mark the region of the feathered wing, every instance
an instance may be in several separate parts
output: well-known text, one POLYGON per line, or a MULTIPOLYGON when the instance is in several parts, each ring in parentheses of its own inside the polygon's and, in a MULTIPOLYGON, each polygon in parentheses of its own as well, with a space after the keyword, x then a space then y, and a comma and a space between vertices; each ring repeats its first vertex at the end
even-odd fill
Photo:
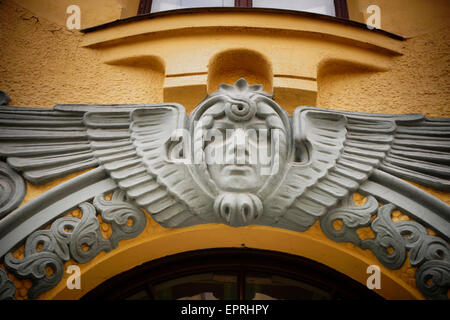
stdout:
POLYGON ((110 106, 66 105, 57 105, 52 109, 12 107, 1 107, 0 112, 0 156, 6 157, 9 165, 23 174, 24 178, 35 184, 42 184, 75 172, 101 165, 108 174, 126 194, 164 226, 173 227, 202 223, 204 219, 199 217, 198 212, 205 212, 210 202, 201 194, 201 188, 197 188, 185 165, 181 163, 173 163, 167 159, 167 144, 174 139, 173 133, 178 129, 184 128, 185 118, 185 108, 175 104, 156 104, 154 105, 116 105, 110 106))
POLYGON ((306 107, 301 107, 294 112, 293 121, 294 138, 297 146, 304 146, 300 149, 308 153, 306 163, 299 162, 291 164, 287 171, 285 181, 275 195, 268 199, 269 210, 275 212, 274 225, 296 230, 306 230, 319 218, 340 201, 358 189, 375 170, 381 170, 392 175, 436 189, 446 191, 450 190, 450 119, 428 119, 421 115, 383 115, 358 113, 306 107))
POLYGON ((10 166, 23 173, 24 178, 34 184, 43 184, 68 174, 97 166, 98 162, 93 156, 86 129, 83 123, 83 112, 66 112, 55 109, 29 108, 1 106, 0 111, 0 156, 6 157, 10 166))

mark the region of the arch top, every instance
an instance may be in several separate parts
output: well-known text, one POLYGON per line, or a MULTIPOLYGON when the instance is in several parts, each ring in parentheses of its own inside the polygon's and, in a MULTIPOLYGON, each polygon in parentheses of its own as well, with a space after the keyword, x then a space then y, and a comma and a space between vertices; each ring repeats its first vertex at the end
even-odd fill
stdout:
MULTIPOLYGON (((252 226, 237 228, 214 224, 202 225, 173 230, 165 229, 157 225, 153 221, 149 221, 145 230, 139 237, 121 242, 118 248, 106 254, 102 253, 90 262, 80 265, 81 271, 82 286, 81 290, 69 290, 66 286, 66 281, 69 275, 65 275, 61 282, 53 289, 41 295, 40 299, 79 299, 107 280, 147 262, 181 253, 205 249, 222 248, 247 248, 272 251, 306 258, 322 264, 335 270, 365 285, 368 277, 367 268, 371 265, 377 263, 375 257, 356 248, 356 250, 344 244, 335 243, 322 236, 318 224, 308 232, 300 233, 268 227, 258 226, 252 226)), ((424 299, 417 289, 405 283, 396 273, 380 265, 382 286, 377 292, 381 296, 387 299, 424 299)))
POLYGON ((306 258, 280 252, 243 247, 237 248, 232 248, 218 248, 195 250, 168 256, 145 263, 107 280, 83 296, 83 300, 115 300, 132 299, 139 292, 143 293, 142 299, 158 300, 163 299, 203 298, 202 291, 203 287, 196 288, 189 286, 179 292, 178 285, 184 281, 191 281, 194 277, 205 283, 215 282, 216 274, 220 283, 226 286, 212 291, 215 298, 227 300, 232 299, 246 300, 270 297, 283 300, 287 299, 338 300, 346 299, 355 300, 365 299, 378 301, 383 299, 377 292, 339 272, 324 265, 306 258), (147 292, 146 288, 154 289, 147 292), (222 278, 225 273, 226 277, 222 278))

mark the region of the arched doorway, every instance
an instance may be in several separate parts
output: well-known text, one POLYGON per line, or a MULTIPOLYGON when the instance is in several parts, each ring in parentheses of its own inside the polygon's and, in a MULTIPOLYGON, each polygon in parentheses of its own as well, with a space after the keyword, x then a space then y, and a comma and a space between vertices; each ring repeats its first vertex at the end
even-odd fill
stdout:
POLYGON ((173 255, 152 261, 120 274, 108 280, 86 294, 82 299, 171 300, 320 300, 365 299, 378 300, 382 298, 378 295, 353 279, 324 265, 302 257, 272 251, 243 248, 222 248, 191 251, 173 255))

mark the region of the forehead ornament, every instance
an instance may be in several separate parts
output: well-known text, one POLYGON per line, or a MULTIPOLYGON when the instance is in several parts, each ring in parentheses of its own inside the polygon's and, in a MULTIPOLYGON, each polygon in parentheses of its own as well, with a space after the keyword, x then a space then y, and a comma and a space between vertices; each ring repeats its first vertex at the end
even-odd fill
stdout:
POLYGON ((225 107, 225 114, 229 119, 238 122, 250 121, 256 113, 257 106, 255 102, 250 100, 239 100, 231 99, 230 101, 226 102, 225 107))

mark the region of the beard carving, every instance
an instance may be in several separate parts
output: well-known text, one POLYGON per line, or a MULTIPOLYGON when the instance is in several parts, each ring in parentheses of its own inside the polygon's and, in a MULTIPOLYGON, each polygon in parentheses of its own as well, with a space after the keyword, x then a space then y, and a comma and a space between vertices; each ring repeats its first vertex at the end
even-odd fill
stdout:
POLYGON ((236 227, 252 224, 255 221, 262 215, 263 207, 261 200, 256 195, 249 193, 221 193, 215 200, 214 207, 214 211, 231 226, 236 227))

